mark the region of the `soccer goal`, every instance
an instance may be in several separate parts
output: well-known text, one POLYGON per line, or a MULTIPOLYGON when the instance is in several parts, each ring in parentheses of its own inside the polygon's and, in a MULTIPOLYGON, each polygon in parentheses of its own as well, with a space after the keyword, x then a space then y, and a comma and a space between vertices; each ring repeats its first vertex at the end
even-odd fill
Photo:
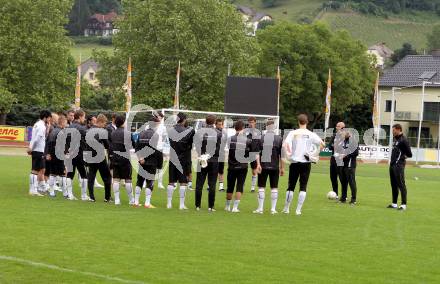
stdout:
MULTIPOLYGON (((268 119, 274 120, 275 124, 275 129, 278 130, 279 128, 279 116, 252 114, 228 113, 219 112, 199 111, 192 110, 172 109, 157 109, 153 111, 159 111, 163 113, 166 126, 170 126, 174 125, 176 121, 176 117, 179 112, 185 113, 187 116, 188 125, 194 128, 196 131, 201 128, 205 126, 205 119, 207 115, 214 115, 218 119, 222 119, 224 123, 224 129, 228 131, 228 135, 236 132, 233 129, 233 125, 235 121, 241 120, 245 123, 245 127, 248 127, 248 118, 253 117, 256 119, 256 127, 259 131, 263 132, 266 128, 266 123, 268 119)), ((134 118, 133 124, 137 130, 147 121, 143 121, 141 113, 137 112, 135 120, 134 118)), ((150 114, 153 110, 151 111, 143 111, 150 114)))

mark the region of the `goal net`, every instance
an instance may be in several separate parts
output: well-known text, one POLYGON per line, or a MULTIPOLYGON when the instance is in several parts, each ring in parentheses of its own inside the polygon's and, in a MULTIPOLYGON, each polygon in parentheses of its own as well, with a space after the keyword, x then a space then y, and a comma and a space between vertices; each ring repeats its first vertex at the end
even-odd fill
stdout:
POLYGON ((248 128, 248 119, 253 116, 256 120, 256 127, 262 134, 266 128, 266 122, 270 119, 274 120, 276 130, 278 131, 279 127, 279 116, 275 116, 254 114, 227 113, 219 112, 212 112, 188 110, 164 109, 157 109, 155 110, 136 112, 132 125, 133 126, 132 131, 137 132, 146 122, 146 115, 150 114, 154 111, 161 112, 164 116, 165 126, 170 127, 174 125, 176 121, 176 117, 179 112, 185 113, 187 116, 188 125, 194 128, 196 131, 201 128, 205 127, 205 119, 207 115, 214 115, 218 119, 223 119, 223 126, 229 135, 236 133, 233 129, 234 122, 241 120, 245 123, 245 127, 248 128))

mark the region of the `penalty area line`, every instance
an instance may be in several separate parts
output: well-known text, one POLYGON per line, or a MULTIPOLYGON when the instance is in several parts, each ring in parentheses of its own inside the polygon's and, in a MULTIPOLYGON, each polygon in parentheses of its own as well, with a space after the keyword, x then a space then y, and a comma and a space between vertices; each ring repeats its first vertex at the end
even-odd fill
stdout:
POLYGON ((65 268, 55 265, 38 262, 10 256, 0 255, 0 260, 14 262, 31 266, 45 268, 65 272, 84 275, 111 281, 115 282, 131 284, 144 284, 147 282, 128 280, 117 277, 114 277, 106 275, 91 272, 79 271, 67 268, 65 268))

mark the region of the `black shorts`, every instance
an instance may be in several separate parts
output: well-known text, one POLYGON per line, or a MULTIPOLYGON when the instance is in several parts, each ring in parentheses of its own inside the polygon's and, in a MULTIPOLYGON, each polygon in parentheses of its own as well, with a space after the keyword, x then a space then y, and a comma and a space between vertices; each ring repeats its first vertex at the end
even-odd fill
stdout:
POLYGON ((32 170, 35 171, 39 171, 43 169, 45 169, 45 157, 43 152, 32 151, 34 152, 31 153, 32 161, 32 170))
POLYGON ((147 180, 147 187, 149 187, 152 191, 153 187, 155 178, 156 172, 157 174, 157 169, 156 165, 139 165, 140 168, 141 166, 143 170, 149 174, 152 175, 152 180, 151 177, 146 176, 147 178, 140 174, 140 171, 138 171, 137 178, 136 186, 142 188, 143 186, 144 181, 147 180))
POLYGON ((235 188, 236 193, 237 192, 243 193, 244 186, 248 169, 247 168, 239 169, 229 169, 228 167, 227 180, 227 193, 233 193, 235 188))
POLYGON ((261 188, 265 188, 266 186, 267 180, 269 177, 270 184, 270 188, 278 188, 279 178, 279 170, 277 169, 262 169, 261 173, 258 176, 258 187, 261 188))
POLYGON ((163 168, 163 164, 164 160, 163 157, 163 153, 159 151, 156 152, 157 165, 157 169, 161 169, 163 168))
POLYGON ((225 163, 224 162, 220 162, 218 163, 219 167, 218 172, 221 176, 222 175, 224 174, 224 167, 225 163))
POLYGON ((73 179, 75 175, 77 169, 80 176, 82 179, 86 179, 88 175, 83 157, 82 152, 80 152, 72 161, 72 170, 71 172, 67 172, 67 178, 73 179))
POLYGON ((44 172, 45 177, 49 177, 51 173, 52 161, 50 160, 45 159, 45 174, 44 172))
POLYGON ((127 163, 116 163, 118 164, 113 163, 113 178, 116 179, 131 180, 132 178, 132 167, 130 162, 125 162, 127 163))
POLYGON ((191 173, 191 163, 181 163, 182 168, 182 172, 180 172, 176 166, 170 161, 169 166, 169 183, 175 183, 177 182, 186 184, 187 182, 188 184, 188 177, 191 173))
POLYGON ((57 176, 64 176, 65 174, 65 170, 64 161, 60 160, 51 160, 50 165, 50 175, 57 176))

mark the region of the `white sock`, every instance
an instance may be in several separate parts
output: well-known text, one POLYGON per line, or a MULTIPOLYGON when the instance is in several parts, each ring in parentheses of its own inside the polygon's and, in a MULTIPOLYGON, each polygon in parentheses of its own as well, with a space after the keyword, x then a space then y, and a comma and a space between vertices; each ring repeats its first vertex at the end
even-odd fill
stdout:
POLYGON ((139 201, 141 193, 141 189, 142 191, 141 187, 137 186, 135 188, 135 198, 134 203, 135 205, 139 205, 139 201))
POLYGON ((256 187, 255 186, 257 181, 257 176, 252 176, 251 183, 251 187, 252 189, 256 187))
POLYGON ((29 177, 29 193, 32 194, 37 193, 38 186, 38 182, 37 175, 31 173, 29 177))
POLYGON ((265 196, 265 189, 263 188, 259 188, 258 195, 258 209, 256 210, 260 211, 263 211, 265 196))
POLYGON ((302 207, 304 202, 306 198, 306 192, 304 191, 300 191, 299 193, 297 207, 296 212, 301 212, 302 207))
POLYGON ((133 192, 132 187, 132 183, 130 182, 126 182, 125 185, 126 190, 129 202, 129 204, 133 204, 134 202, 133 192))
POLYGON ((38 187, 41 192, 45 192, 47 191, 46 188, 46 184, 44 180, 43 181, 39 181, 38 183, 38 187))
POLYGON ((51 195, 55 195, 54 194, 55 178, 56 180, 55 176, 50 175, 49 178, 48 182, 49 186, 49 191, 51 195))
POLYGON ((72 179, 70 178, 66 178, 66 188, 67 194, 69 198, 73 198, 73 192, 72 179))
POLYGON ((167 190, 167 207, 171 207, 172 205, 172 199, 175 188, 172 184, 168 185, 167 190))
POLYGON ((119 192, 120 183, 114 181, 113 184, 113 190, 115 198, 115 204, 120 204, 120 190, 119 192))
POLYGON ((278 189, 275 189, 275 188, 271 190, 271 211, 275 211, 276 210, 276 206, 278 197, 278 189))
POLYGON ((228 200, 227 198, 225 208, 226 206, 229 210, 230 208, 231 200, 228 200))
POLYGON ((287 191, 286 194, 286 198, 285 205, 284 209, 287 210, 290 208, 290 205, 292 201, 293 197, 293 191, 287 191))
POLYGON ((55 186, 59 186, 57 187, 61 188, 62 182, 62 177, 58 176, 56 176, 55 182, 55 186))
POLYGON ((145 206, 149 206, 151 205, 151 201, 152 191, 150 188, 146 188, 146 195, 145 206))
POLYGON ((186 188, 188 187, 180 185, 179 191, 180 199, 180 208, 186 207, 185 206, 185 202, 186 188))
POLYGON ((234 200, 233 209, 234 210, 238 210, 238 205, 239 207, 240 200, 234 200))
POLYGON ((225 189, 224 188, 223 182, 220 182, 219 185, 219 189, 221 190, 225 189))
POLYGON ((163 183, 164 169, 160 169, 158 172, 158 184, 162 184, 163 183))
POLYGON ((192 188, 192 181, 189 181, 188 184, 188 188, 192 188))
POLYGON ((61 181, 60 185, 62 189, 63 195, 64 196, 68 196, 67 185, 67 178, 65 177, 61 177, 61 181))
POLYGON ((81 198, 87 198, 87 184, 88 180, 84 178, 85 179, 81 179, 81 198))

